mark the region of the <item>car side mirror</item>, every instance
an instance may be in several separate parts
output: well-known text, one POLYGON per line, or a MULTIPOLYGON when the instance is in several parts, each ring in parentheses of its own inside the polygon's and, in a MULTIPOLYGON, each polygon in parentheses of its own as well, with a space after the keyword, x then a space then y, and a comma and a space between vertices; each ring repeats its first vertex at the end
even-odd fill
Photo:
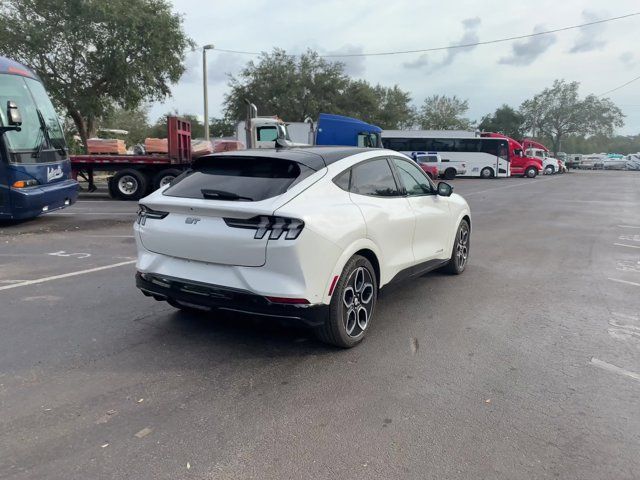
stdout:
POLYGON ((448 197, 452 195, 453 191, 453 186, 445 182, 439 182, 437 188, 437 193, 439 196, 448 197))
POLYGON ((7 117, 9 126, 21 126, 22 120, 20 112, 16 103, 12 101, 7 101, 7 117))

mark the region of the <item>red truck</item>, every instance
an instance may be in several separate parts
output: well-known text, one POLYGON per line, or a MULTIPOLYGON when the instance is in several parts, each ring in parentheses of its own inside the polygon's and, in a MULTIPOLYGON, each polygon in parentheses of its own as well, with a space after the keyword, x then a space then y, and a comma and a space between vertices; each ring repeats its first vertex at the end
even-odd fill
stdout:
POLYGON ((189 167, 192 161, 191 138, 191 125, 188 121, 175 117, 169 117, 167 121, 168 135, 168 154, 124 155, 100 154, 76 155, 70 156, 72 171, 74 178, 81 176, 88 180, 90 191, 96 190, 92 179, 95 172, 116 172, 108 181, 110 197, 126 200, 138 200, 152 190, 165 185, 189 167))
POLYGON ((483 137, 494 138, 502 138, 508 140, 509 149, 510 171, 512 176, 524 176, 530 178, 534 178, 539 174, 543 174, 543 163, 541 159, 525 156, 523 147, 519 142, 503 134, 488 132, 483 132, 479 135, 483 137))

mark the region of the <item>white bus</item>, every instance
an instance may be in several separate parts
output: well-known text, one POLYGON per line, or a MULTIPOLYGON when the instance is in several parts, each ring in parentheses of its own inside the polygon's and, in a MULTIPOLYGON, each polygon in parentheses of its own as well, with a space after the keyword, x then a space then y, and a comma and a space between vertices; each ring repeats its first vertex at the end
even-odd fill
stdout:
POLYGON ((423 131, 383 130, 382 135, 382 142, 384 147, 411 156, 413 152, 437 152, 442 158, 442 162, 449 162, 457 164, 466 163, 466 171, 465 176, 471 176, 484 178, 503 177, 510 177, 509 145, 507 140, 499 138, 475 137, 470 131, 467 138, 455 135, 446 136, 440 132, 423 131))

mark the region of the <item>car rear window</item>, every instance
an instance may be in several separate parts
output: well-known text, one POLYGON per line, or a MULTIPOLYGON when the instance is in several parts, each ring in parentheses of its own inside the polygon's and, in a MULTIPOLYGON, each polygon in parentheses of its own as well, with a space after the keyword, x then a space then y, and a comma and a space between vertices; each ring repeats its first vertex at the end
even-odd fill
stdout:
POLYGON ((174 180, 169 188, 163 192, 164 195, 177 197, 234 201, 259 201, 280 195, 303 179, 314 173, 313 169, 289 160, 259 157, 237 157, 226 156, 207 159, 200 159, 193 170, 186 172, 174 180))

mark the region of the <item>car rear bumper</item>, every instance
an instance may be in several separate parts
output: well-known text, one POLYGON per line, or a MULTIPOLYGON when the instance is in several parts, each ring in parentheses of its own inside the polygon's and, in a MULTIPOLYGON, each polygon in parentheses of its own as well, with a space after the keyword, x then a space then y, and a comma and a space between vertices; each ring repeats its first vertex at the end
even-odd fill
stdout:
POLYGON ((324 324, 329 314, 329 305, 322 304, 314 305, 304 305, 275 303, 270 301, 265 297, 245 290, 231 288, 223 286, 198 282, 157 274, 137 272, 136 277, 136 285, 145 295, 153 297, 157 300, 172 300, 185 305, 209 309, 214 309, 298 321, 312 327, 324 324))

